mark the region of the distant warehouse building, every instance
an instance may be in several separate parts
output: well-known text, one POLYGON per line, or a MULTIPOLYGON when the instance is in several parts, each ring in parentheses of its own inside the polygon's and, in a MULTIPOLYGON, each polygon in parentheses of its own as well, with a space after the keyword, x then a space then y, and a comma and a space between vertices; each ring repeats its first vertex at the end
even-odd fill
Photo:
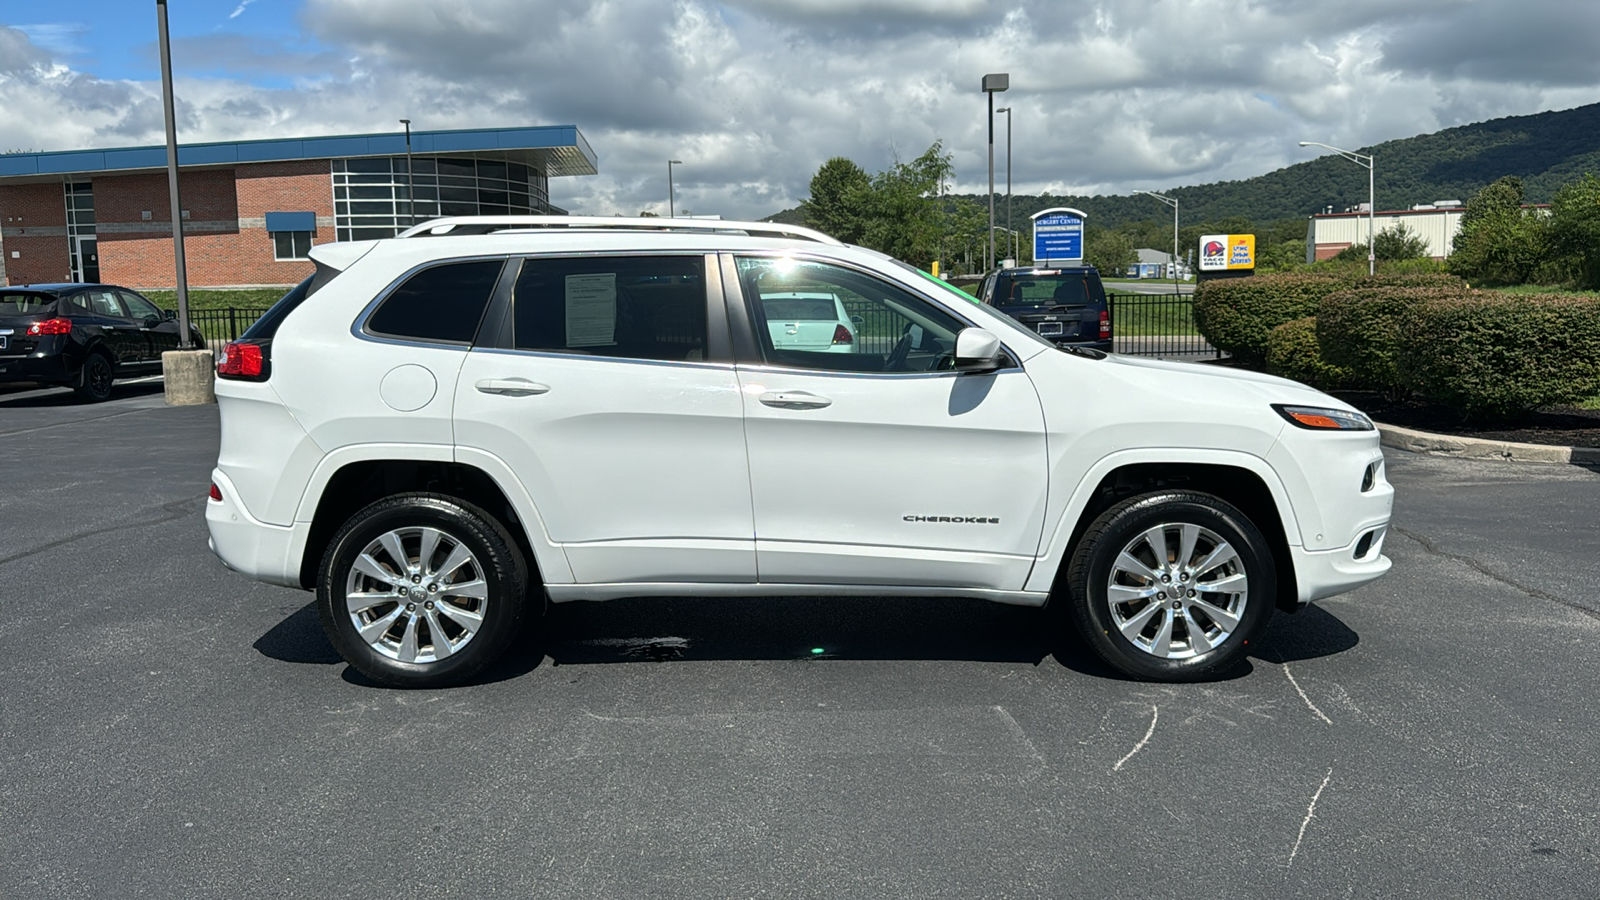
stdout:
MULTIPOLYGON (((1441 260, 1449 256, 1455 236, 1459 231, 1464 208, 1459 200, 1444 200, 1431 204, 1419 205, 1403 211, 1377 211, 1373 225, 1377 234, 1402 225, 1426 242, 1429 256, 1441 260)), ((1307 263, 1331 258, 1352 245, 1368 243, 1369 217, 1365 203, 1358 209, 1342 213, 1327 213, 1311 216, 1306 242, 1307 263)))
MULTIPOLYGON (((391 237, 413 223, 440 216, 491 214, 566 214, 549 203, 549 178, 596 174, 596 156, 575 125, 522 128, 412 132, 409 169, 404 134, 390 133, 180 145, 179 158, 188 282, 195 287, 294 284, 312 271, 307 252, 314 243, 391 237)), ((144 288, 172 287, 176 277, 164 146, 3 155, 0 164, 0 283, 19 284, 67 281, 100 281, 144 288)))

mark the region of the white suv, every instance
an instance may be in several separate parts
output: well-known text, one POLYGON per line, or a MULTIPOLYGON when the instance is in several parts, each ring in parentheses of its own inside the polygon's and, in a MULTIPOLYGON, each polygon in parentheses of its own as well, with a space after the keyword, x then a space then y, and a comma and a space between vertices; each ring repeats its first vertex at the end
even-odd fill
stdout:
POLYGON ((437 686, 466 680, 493 661, 544 603, 643 596, 969 596, 1022 605, 1063 604, 1090 645, 1113 666, 1136 677, 1170 681, 1206 678, 1238 663, 1273 613, 1369 583, 1391 566, 1381 552, 1393 496, 1371 421, 1339 400, 1284 379, 1222 368, 1060 350, 1009 318, 905 264, 805 229, 763 223, 535 217, 437 219, 389 240, 316 246, 317 271, 225 351, 217 367, 222 439, 207 515, 213 549, 229 567, 258 580, 315 591, 331 643, 357 670, 388 685, 437 686), (865 324, 846 350, 775 342, 762 300, 793 298, 797 291, 830 293, 865 324))

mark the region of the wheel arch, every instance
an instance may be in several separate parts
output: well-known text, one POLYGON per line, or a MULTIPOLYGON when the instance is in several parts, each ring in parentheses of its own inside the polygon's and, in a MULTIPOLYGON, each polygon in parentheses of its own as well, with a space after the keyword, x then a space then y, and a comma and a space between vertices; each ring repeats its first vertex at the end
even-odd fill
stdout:
POLYGON ((448 460, 377 458, 346 460, 324 478, 313 478, 313 485, 322 482, 313 502, 309 492, 296 519, 310 522, 299 564, 300 586, 313 590, 323 553, 339 527, 357 511, 385 497, 408 492, 428 492, 452 496, 469 503, 496 517, 513 537, 528 566, 530 585, 545 583, 546 579, 571 580, 564 556, 544 538, 542 525, 520 485, 509 491, 483 468, 448 460))
POLYGON ((1235 452, 1210 452, 1182 457, 1173 452, 1165 454, 1115 454, 1105 459, 1081 480, 1059 521, 1045 557, 1036 566, 1028 589, 1053 591, 1065 575, 1072 549, 1097 516, 1127 497, 1164 488, 1192 490, 1215 495, 1239 509, 1261 531, 1273 553, 1277 574, 1276 607, 1290 613, 1301 608, 1291 545, 1298 542, 1298 530, 1288 495, 1271 467, 1257 457, 1235 452))

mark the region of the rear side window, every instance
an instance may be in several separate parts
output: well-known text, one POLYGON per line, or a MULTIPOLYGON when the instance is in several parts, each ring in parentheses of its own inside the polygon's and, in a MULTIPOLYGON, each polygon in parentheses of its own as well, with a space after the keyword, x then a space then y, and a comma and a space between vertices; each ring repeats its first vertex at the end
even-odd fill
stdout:
POLYGON ((517 349, 667 361, 699 361, 705 359, 707 330, 704 261, 703 256, 663 256, 655 257, 599 257, 525 260, 514 290, 514 345, 517 349))
POLYGON ((504 260, 482 260, 434 266, 415 273, 389 295, 367 321, 366 331, 380 335, 440 342, 470 343, 473 339, 504 264, 504 260))

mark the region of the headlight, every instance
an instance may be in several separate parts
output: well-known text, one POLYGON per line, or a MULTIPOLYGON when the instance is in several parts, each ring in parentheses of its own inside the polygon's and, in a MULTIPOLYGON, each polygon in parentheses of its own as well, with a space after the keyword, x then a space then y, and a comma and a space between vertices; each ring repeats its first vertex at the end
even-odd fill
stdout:
POLYGON ((1363 414, 1339 409, 1273 404, 1273 409, 1291 423, 1299 427, 1311 430, 1338 430, 1371 431, 1375 429, 1372 421, 1363 414))

